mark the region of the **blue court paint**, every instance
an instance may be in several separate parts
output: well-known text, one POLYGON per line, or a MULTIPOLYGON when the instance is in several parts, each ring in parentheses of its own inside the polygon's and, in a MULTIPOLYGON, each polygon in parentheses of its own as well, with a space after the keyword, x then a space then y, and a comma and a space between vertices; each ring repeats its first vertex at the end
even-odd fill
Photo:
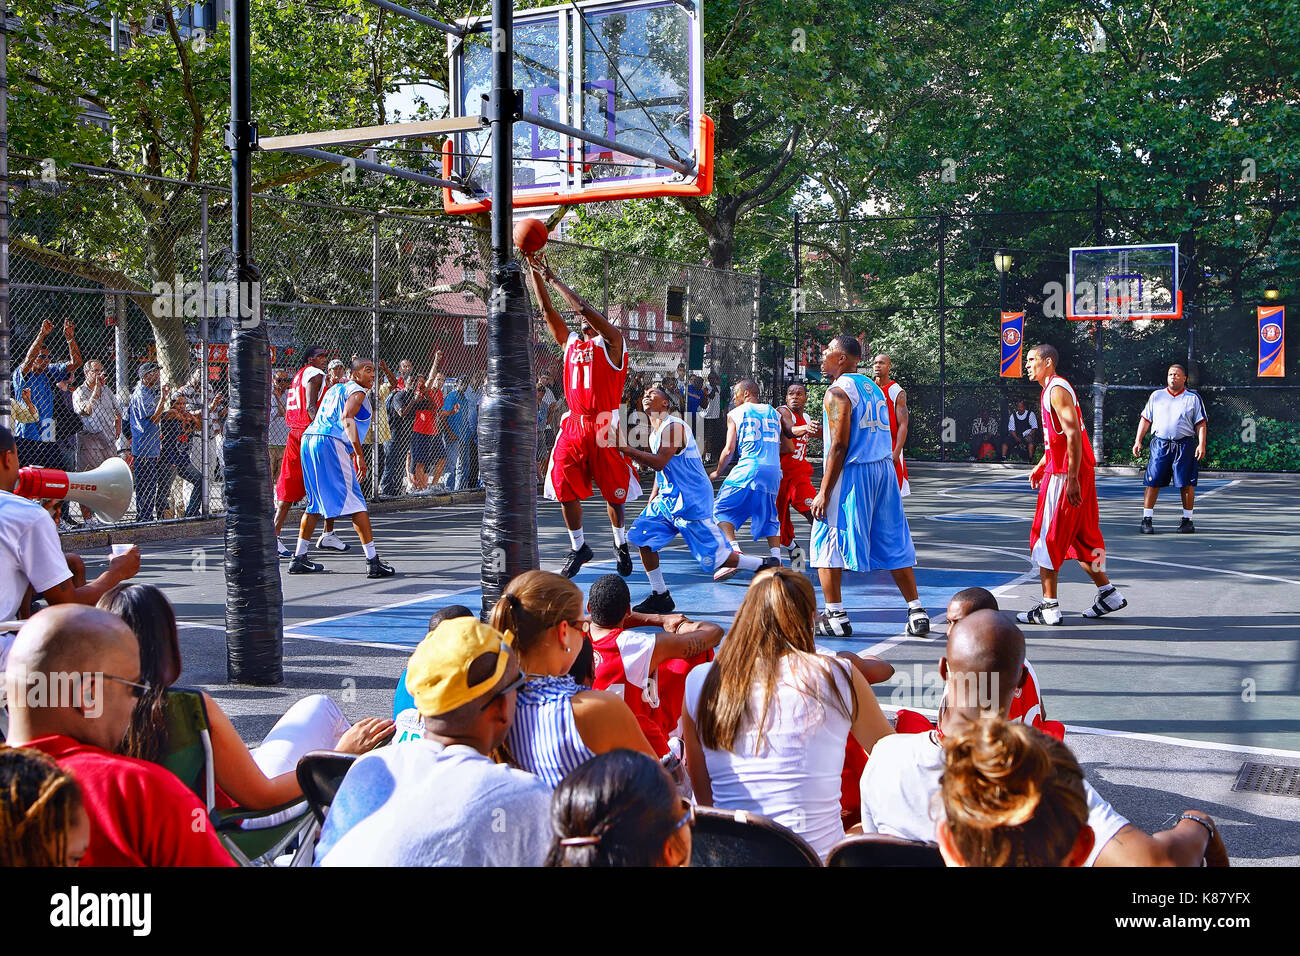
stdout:
MULTIPOLYGON (((391 608, 381 608, 344 618, 297 625, 286 629, 294 635, 414 647, 425 637, 429 617, 440 608, 457 603, 476 609, 482 600, 478 588, 445 594, 391 608)), ((857 650, 878 643, 881 638, 902 635, 906 622, 906 605, 888 572, 843 575, 843 599, 855 632, 850 639, 817 638, 819 644, 835 650, 857 650)), ((676 546, 661 552, 662 567, 678 612, 693 618, 729 626, 744 597, 752 574, 742 570, 728 582, 716 583, 701 571, 684 547, 676 546)), ((1016 579, 1021 572, 1004 570, 956 570, 918 567, 915 571, 919 596, 932 618, 939 618, 953 592, 976 585, 993 590, 1016 579)), ((574 580, 585 594, 596 577, 613 572, 613 561, 587 564, 574 580)), ((633 603, 639 603, 650 591, 638 560, 636 573, 628 581, 633 603)), ((824 602, 818 587, 819 607, 824 602)))
MULTIPOLYGON (((1009 493, 1023 496, 1027 498, 1036 497, 1037 491, 1031 488, 1025 475, 1013 478, 999 479, 971 484, 960 489, 942 492, 949 497, 966 497, 974 493, 1009 493)), ((1117 476, 1107 475, 1096 478, 1097 499, 1136 499, 1140 504, 1143 494, 1143 480, 1141 476, 1117 476)), ((1232 482, 1228 479, 1199 479, 1197 491, 1203 493, 1224 488, 1232 482)), ((1171 487, 1162 490, 1164 496, 1173 495, 1175 500, 1179 491, 1171 487)), ((1178 507, 1176 501, 1169 507, 1178 507)))

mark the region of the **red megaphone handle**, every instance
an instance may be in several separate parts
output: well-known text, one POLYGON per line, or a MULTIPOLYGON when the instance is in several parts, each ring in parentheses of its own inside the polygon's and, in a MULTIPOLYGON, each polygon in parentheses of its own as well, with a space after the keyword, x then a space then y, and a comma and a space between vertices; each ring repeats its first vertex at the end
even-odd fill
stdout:
POLYGON ((13 494, 30 499, 65 499, 69 490, 68 474, 63 470, 35 467, 20 468, 18 482, 13 494))

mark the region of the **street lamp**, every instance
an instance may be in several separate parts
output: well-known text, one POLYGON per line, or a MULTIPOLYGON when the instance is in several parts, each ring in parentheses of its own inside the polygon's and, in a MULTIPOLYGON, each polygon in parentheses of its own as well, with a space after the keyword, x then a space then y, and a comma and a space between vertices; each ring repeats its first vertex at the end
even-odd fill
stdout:
POLYGON ((1263 295, 1266 300, 1270 302, 1276 302, 1280 297, 1280 291, 1275 283, 1271 283, 1263 290, 1263 295))
POLYGON ((1005 276, 1013 264, 1013 256, 1004 250, 1000 250, 993 256, 993 263, 999 275, 999 290, 1000 312, 1006 312, 1005 291, 1005 276))

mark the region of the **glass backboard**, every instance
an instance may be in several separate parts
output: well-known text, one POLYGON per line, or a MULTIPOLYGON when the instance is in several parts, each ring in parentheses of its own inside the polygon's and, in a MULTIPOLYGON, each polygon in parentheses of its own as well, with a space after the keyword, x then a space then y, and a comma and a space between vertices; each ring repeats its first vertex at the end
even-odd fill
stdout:
POLYGON ((1145 244, 1107 247, 1075 247, 1070 249, 1067 289, 1067 319, 1177 319, 1182 315, 1178 249, 1177 244, 1145 244))

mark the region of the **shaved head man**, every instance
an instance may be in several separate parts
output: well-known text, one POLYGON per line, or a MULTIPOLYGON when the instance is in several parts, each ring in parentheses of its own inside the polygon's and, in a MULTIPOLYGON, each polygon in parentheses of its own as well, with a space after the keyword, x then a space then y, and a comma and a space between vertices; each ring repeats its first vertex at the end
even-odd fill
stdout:
POLYGON ((82 866, 230 866, 234 864, 207 823, 207 810, 194 794, 163 766, 113 753, 122 741, 138 698, 150 688, 142 682, 138 643, 131 629, 119 618, 101 609, 61 604, 39 612, 22 627, 10 655, 5 683, 11 714, 9 744, 41 750, 78 779, 91 826, 91 839, 82 866))
POLYGON ((906 392, 901 385, 892 379, 892 359, 887 353, 879 353, 872 359, 872 378, 885 395, 889 406, 893 464, 902 497, 910 496, 910 483, 903 453, 910 425, 910 419, 906 392))

